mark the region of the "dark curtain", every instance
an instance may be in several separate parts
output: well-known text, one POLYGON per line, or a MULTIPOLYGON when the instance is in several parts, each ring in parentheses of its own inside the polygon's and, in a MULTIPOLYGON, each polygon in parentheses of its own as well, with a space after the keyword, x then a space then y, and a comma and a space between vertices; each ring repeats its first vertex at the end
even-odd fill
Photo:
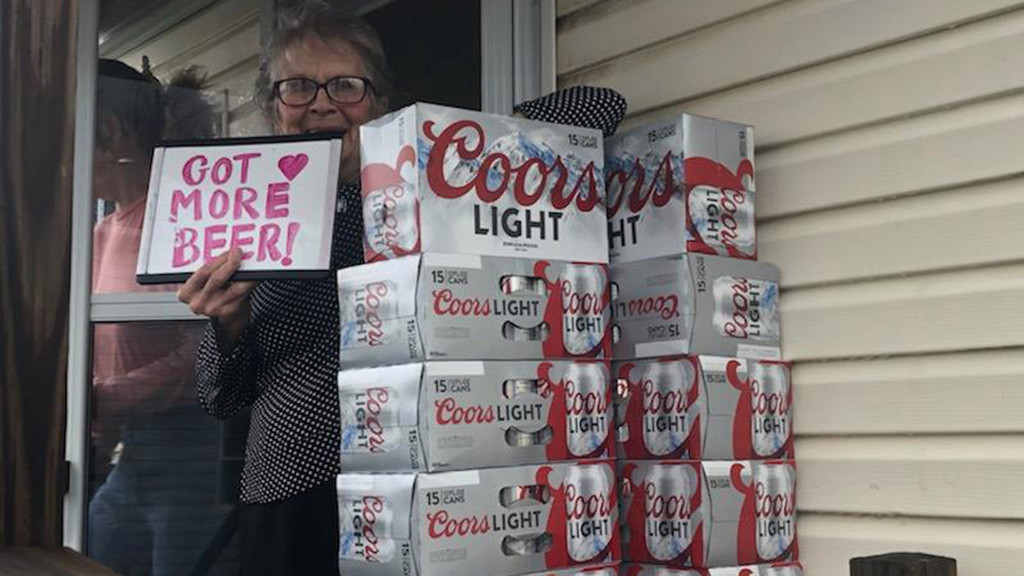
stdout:
POLYGON ((78 4, 76 0, 4 0, 0 5, 0 255, 0 475, 0 546, 60 546, 61 540, 64 447, 63 438, 67 361, 69 277, 74 117, 76 27, 78 4))

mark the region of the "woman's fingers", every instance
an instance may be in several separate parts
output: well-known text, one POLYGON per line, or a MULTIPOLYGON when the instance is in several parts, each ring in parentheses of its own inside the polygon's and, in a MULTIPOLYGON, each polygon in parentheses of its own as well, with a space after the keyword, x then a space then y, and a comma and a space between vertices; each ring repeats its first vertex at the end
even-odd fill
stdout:
POLYGON ((204 289, 212 273, 225 263, 230 256, 230 252, 227 252, 207 262, 192 274, 184 284, 178 291, 178 299, 188 305, 195 297, 200 292, 204 289))
POLYGON ((255 286, 255 282, 231 282, 230 279, 241 266, 242 258, 241 251, 236 248, 210 261, 194 273, 179 291, 178 296, 181 301, 187 304, 194 314, 214 317, 236 311, 238 301, 246 298, 255 286))
POLYGON ((228 258, 211 273, 206 283, 206 290, 217 291, 222 289, 229 284, 231 278, 240 267, 242 262, 241 253, 240 249, 235 248, 226 253, 228 258))

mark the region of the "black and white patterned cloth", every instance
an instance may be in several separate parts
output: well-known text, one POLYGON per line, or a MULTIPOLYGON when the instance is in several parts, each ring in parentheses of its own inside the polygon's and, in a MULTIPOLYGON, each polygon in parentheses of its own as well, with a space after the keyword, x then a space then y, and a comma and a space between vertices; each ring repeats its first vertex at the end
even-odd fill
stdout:
POLYGON ((565 88, 539 98, 515 105, 514 110, 529 119, 534 120, 601 130, 606 137, 613 134, 625 115, 627 104, 622 95, 610 88, 587 86, 575 86, 565 88))
MULTIPOLYGON (((339 470, 340 417, 336 380, 339 367, 339 318, 336 279, 333 272, 330 278, 314 281, 263 281, 250 294, 253 319, 230 354, 220 354, 212 326, 208 327, 197 356, 196 375, 200 403, 210 414, 224 419, 251 405, 252 409, 241 487, 240 499, 247 503, 277 502, 333 479, 339 470)), ((331 260, 332 270, 363 263, 363 231, 361 197, 358 186, 345 186, 339 191, 331 260)))

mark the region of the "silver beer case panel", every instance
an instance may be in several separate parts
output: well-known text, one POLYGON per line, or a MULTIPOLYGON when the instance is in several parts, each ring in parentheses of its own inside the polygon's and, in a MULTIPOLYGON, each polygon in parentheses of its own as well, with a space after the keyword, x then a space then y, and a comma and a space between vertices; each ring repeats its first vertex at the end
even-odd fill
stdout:
POLYGON ((773 265, 761 262, 694 254, 679 254, 671 256, 612 265, 613 352, 616 360, 647 358, 684 354, 776 359, 781 358, 778 298, 779 271, 773 265))
MULTIPOLYGON (((792 388, 790 364, 781 361, 707 356, 639 360, 613 363, 613 374, 622 379, 627 364, 632 364, 627 379, 633 381, 639 379, 639 389, 632 390, 619 383, 614 389, 617 395, 640 394, 640 398, 615 398, 616 423, 620 429, 616 431, 617 456, 622 459, 697 458, 708 460, 743 460, 792 458, 792 410, 788 398, 792 388), (758 393, 780 399, 775 404, 782 412, 758 415, 756 406, 751 410, 750 438, 734 439, 741 392, 728 381, 727 368, 732 361, 739 362, 738 375, 752 385, 757 377, 758 393), (699 455, 678 452, 691 434, 691 426, 700 421, 699 441, 701 449, 699 455), (698 387, 696 399, 683 415, 671 410, 674 399, 688 396, 691 384, 698 387), (627 421, 626 414, 630 401, 640 402, 644 422, 627 421), (658 406, 651 407, 644 388, 648 383, 656 389, 651 392, 661 399, 658 406), (641 435, 644 452, 631 453, 640 446, 635 440, 629 454, 626 446, 632 434, 641 435), (738 455, 737 446, 741 446, 750 451, 738 455)), ((752 390, 752 400, 759 400, 752 390)))
MULTIPOLYGON (((692 517, 697 525, 703 524, 703 542, 697 543, 703 548, 704 566, 710 568, 735 566, 753 562, 760 558, 767 563, 786 563, 793 560, 797 539, 795 521, 796 468, 794 460, 751 461, 630 460, 619 462, 620 474, 627 463, 635 465, 629 479, 631 483, 644 482, 655 472, 662 471, 661 477, 670 477, 676 473, 667 471, 689 470, 696 464, 700 469, 701 510, 693 510, 692 517), (760 482, 767 483, 765 499, 771 502, 776 494, 792 507, 789 517, 755 518, 754 525, 746 525, 740 520, 745 498, 732 483, 731 469, 738 465, 742 466, 741 481, 753 484, 760 482), (786 530, 771 534, 761 534, 762 523, 784 526, 786 530), (755 542, 753 550, 740 550, 739 543, 747 541, 750 536, 755 542), (755 534, 741 535, 740 530, 754 530, 755 534)), ((632 497, 623 491, 622 510, 631 504, 632 497)), ((631 546, 650 546, 643 531, 638 531, 646 543, 632 542, 631 546)), ((686 549, 682 544, 673 547, 666 544, 665 548, 686 549)), ((689 483, 675 483, 692 489, 689 483)), ((757 501, 756 506, 761 507, 763 502, 757 501)))
POLYGON ((363 125, 360 129, 361 166, 386 165, 401 172, 401 189, 385 202, 377 199, 384 191, 363 188, 368 262, 418 252, 444 252, 608 263, 604 186, 604 145, 601 131, 421 103, 416 103, 363 125), (559 160, 567 171, 562 196, 567 196, 579 187, 571 203, 560 209, 551 204, 559 171, 541 176, 559 160), (432 176, 459 191, 438 194, 431 186, 430 171, 442 168, 432 176), (434 150, 447 139, 443 136, 457 122, 462 126, 443 150, 434 150), (578 198, 592 193, 596 195, 588 212, 580 209, 578 198), (531 198, 528 205, 521 204, 514 192, 519 189, 531 198), (594 189, 590 190, 586 166, 592 166, 594 189), (392 215, 380 213, 385 204, 395 211, 392 215), (411 147, 415 152, 402 159, 402 151, 411 147), (498 196, 488 203, 480 194, 498 196), (400 244, 400 251, 387 246, 388 242, 400 244), (489 172, 481 178, 480 167, 487 167, 489 172), (430 160, 441 160, 431 168, 430 160))
POLYGON ((340 371, 338 377, 342 435, 341 448, 342 469, 347 472, 445 471, 549 462, 549 443, 558 441, 560 445, 554 448, 561 461, 610 457, 612 420, 609 361, 545 361, 449 361, 420 363, 340 371), (556 392, 565 395, 565 417, 552 420, 550 413, 556 392), (575 405, 595 409, 573 416, 571 401, 575 405), (559 421, 564 422, 564 431, 552 429, 559 421))
POLYGON ((756 187, 753 173, 754 141, 752 126, 685 113, 626 130, 609 138, 605 141, 608 206, 609 210, 609 256, 612 263, 623 263, 693 251, 698 243, 720 256, 737 257, 726 248, 723 230, 727 229, 736 237, 728 241, 746 258, 756 259, 757 249, 755 215, 756 187), (741 189, 733 190, 701 182, 686 172, 685 163, 692 159, 705 159, 734 174, 739 173, 741 163, 749 163, 751 170, 749 175, 741 179, 741 189), (665 170, 670 170, 669 177, 676 187, 673 195, 660 207, 653 199, 658 192, 664 193, 665 170), (634 214, 627 199, 619 196, 639 192, 642 196, 640 209, 634 214), (738 203, 732 201, 732 194, 739 194, 743 201, 738 203), (629 174, 625 180, 615 177, 621 173, 629 174), (697 236, 685 224, 691 221, 697 236))
POLYGON ((535 263, 546 262, 548 281, 580 291, 576 299, 585 298, 588 303, 607 299, 608 273, 607 265, 529 259, 428 253, 344 268, 338 271, 340 330, 340 362, 343 369, 429 360, 511 360, 578 357, 606 357, 610 347, 610 306, 592 305, 583 312, 563 311, 561 331, 554 329, 545 318, 545 308, 551 300, 565 295, 551 293, 544 280, 536 276, 535 263), (556 354, 545 353, 545 349, 559 349, 556 354))
POLYGON ((554 548, 565 549, 564 565, 550 567, 558 570, 574 564, 617 563, 617 506, 609 505, 605 515, 568 520, 563 532, 564 542, 557 542, 547 523, 557 502, 548 486, 538 485, 537 473, 544 467, 550 487, 573 485, 582 499, 594 494, 612 504, 615 487, 614 466, 612 460, 600 460, 434 473, 342 474, 337 477, 341 545, 339 555, 340 573, 355 576, 450 576, 455 573, 509 576, 548 570, 546 554, 554 548), (373 516, 367 516, 362 501, 384 499, 386 505, 376 505, 373 516), (591 526, 583 531, 576 524, 591 526))

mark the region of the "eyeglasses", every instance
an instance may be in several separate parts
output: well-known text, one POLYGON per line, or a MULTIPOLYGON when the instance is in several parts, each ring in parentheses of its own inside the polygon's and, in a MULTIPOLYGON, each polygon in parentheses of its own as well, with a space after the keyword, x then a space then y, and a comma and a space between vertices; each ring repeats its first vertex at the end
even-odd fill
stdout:
POLYGON ((320 89, 323 88, 329 99, 339 104, 354 104, 362 101, 366 96, 368 88, 372 88, 369 78, 354 76, 339 76, 330 79, 323 83, 318 83, 311 79, 298 77, 279 80, 273 83, 273 92, 282 103, 288 106, 306 106, 315 100, 320 89))

